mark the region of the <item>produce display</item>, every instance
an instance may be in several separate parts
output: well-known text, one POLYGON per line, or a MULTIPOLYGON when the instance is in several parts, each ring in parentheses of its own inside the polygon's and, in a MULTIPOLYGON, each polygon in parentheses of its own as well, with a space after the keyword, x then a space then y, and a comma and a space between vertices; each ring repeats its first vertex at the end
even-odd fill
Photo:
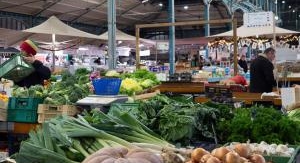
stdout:
POLYGON ((153 73, 145 69, 139 69, 132 73, 127 73, 121 74, 122 81, 120 90, 120 94, 125 94, 130 95, 137 94, 143 92, 143 90, 148 89, 160 83, 156 77, 157 76, 153 73))
POLYGON ((129 149, 142 148, 147 149, 155 153, 160 153, 165 148, 172 151, 177 151, 177 149, 172 145, 156 136, 151 130, 141 124, 138 120, 134 119, 128 114, 119 112, 114 114, 119 116, 107 116, 101 113, 97 115, 93 114, 95 116, 88 115, 84 118, 78 114, 78 118, 64 116, 60 116, 47 122, 43 123, 42 128, 30 132, 28 140, 22 142, 19 151, 15 156, 17 162, 56 163, 64 162, 67 163, 73 163, 80 162, 100 149, 108 147, 125 147, 129 149), (87 122, 92 120, 94 124, 87 122))
POLYGON ((288 112, 288 117, 292 120, 296 122, 300 123, 300 108, 299 108, 292 110, 288 112))
POLYGON ((192 138, 209 139, 214 139, 215 136, 213 131, 216 123, 219 112, 217 109, 200 104, 194 103, 190 100, 188 100, 184 97, 171 99, 165 95, 158 95, 145 101, 140 101, 139 107, 133 108, 122 108, 122 106, 117 107, 110 111, 118 110, 130 114, 141 121, 145 125, 160 135, 165 139, 174 143, 179 143, 187 145, 189 144, 192 138))
POLYGON ((294 121, 290 119, 287 115, 283 115, 281 111, 273 108, 260 106, 254 106, 247 108, 231 109, 223 105, 217 105, 211 104, 208 106, 219 108, 222 113, 221 117, 217 117, 218 121, 216 129, 217 135, 219 141, 224 143, 229 142, 245 142, 249 140, 252 142, 259 142, 264 141, 271 144, 273 143, 282 144, 289 143, 287 144, 300 145, 300 127, 299 122, 294 121))
POLYGON ((246 152, 252 154, 257 154, 271 156, 280 156, 291 157, 295 151, 295 148, 289 147, 288 145, 280 144, 266 144, 268 143, 261 141, 263 142, 257 143, 242 143, 244 144, 238 143, 230 143, 227 147, 232 150, 236 150, 239 154, 240 152, 238 151, 241 151, 245 153, 244 151, 248 151, 246 152))
MULTIPOLYGON (((180 96, 159 94, 147 100, 135 101, 135 103, 115 104, 106 114, 98 109, 85 111, 75 117, 60 115, 43 123, 40 127, 29 133, 29 138, 21 143, 19 152, 12 156, 19 163, 25 162, 36 163, 99 163, 117 162, 122 163, 250 163, 264 163, 269 161, 267 156, 291 158, 299 148, 295 148, 300 144, 300 128, 299 121, 300 109, 289 110, 286 115, 280 110, 271 107, 255 106, 248 108, 234 108, 230 105, 211 103, 200 104, 194 102, 191 96, 180 96), (200 148, 198 142, 209 142, 219 148, 200 148), (236 142, 248 142, 246 143, 234 143, 236 142)), ((11 94, 15 97, 32 97, 44 99, 44 103, 58 105, 73 104, 92 93, 91 89, 90 72, 85 69, 77 69, 75 74, 63 73, 61 81, 54 81, 45 86, 36 85, 29 88, 16 87, 11 94)), ((123 79, 119 94, 136 95, 160 83, 154 74, 146 70, 138 70, 133 73, 120 74, 112 69, 104 75, 113 78, 118 77, 123 79)))
POLYGON ((57 82, 53 82, 49 85, 45 86, 46 87, 39 85, 32 86, 28 88, 22 87, 17 87, 13 89, 12 93, 12 97, 17 97, 26 98, 30 97, 35 98, 40 98, 44 99, 44 103, 47 104, 60 105, 73 104, 77 102, 78 100, 83 98, 90 94, 90 88, 89 73, 90 72, 83 68, 81 69, 77 69, 74 75, 71 74, 65 71, 62 75, 62 80, 57 82))
POLYGON ((102 149, 87 157, 82 163, 102 163, 109 162, 114 163, 112 162, 123 163, 163 163, 162 157, 146 150, 141 148, 139 148, 128 150, 127 148, 121 147, 114 147, 116 148, 110 147, 112 148, 106 148, 102 149))
POLYGON ((202 148, 197 148, 192 151, 190 161, 187 163, 222 163, 220 162, 227 163, 239 163, 244 162, 244 163, 248 162, 255 163, 264 163, 266 162, 263 156, 259 154, 251 154, 249 150, 246 145, 242 144, 236 144, 233 149, 230 149, 226 147, 222 147, 212 150, 212 152, 209 152, 202 148))

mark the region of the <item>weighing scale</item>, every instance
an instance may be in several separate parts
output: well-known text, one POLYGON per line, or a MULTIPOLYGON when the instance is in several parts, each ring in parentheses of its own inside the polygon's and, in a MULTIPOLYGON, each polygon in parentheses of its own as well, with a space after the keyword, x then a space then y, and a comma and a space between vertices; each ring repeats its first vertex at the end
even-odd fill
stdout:
POLYGON ((77 101, 76 104, 80 107, 84 109, 87 109, 100 108, 101 111, 106 112, 107 112, 109 108, 112 103, 126 103, 124 102, 128 101, 128 96, 124 95, 90 95, 82 99, 77 101))

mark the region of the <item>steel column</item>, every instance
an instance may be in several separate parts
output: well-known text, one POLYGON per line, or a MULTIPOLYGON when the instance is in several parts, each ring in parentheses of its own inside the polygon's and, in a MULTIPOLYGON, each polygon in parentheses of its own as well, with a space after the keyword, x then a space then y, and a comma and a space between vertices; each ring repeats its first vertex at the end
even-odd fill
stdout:
MULTIPOLYGON (((170 69, 169 73, 172 74, 174 74, 175 70, 175 26, 173 25, 169 27, 169 63, 170 69)), ((175 21, 175 5, 174 0, 169 0, 169 4, 168 2, 169 8, 169 13, 168 11, 169 17, 169 21, 170 23, 174 23, 175 21)))
POLYGON ((108 14, 107 12, 108 18, 108 54, 109 58, 108 61, 109 61, 108 65, 109 69, 115 69, 116 67, 116 58, 117 60, 116 51, 116 0, 108 0, 107 2, 108 14))
MULTIPOLYGON (((204 0, 205 6, 205 20, 208 21, 210 20, 210 6, 211 0, 204 0)), ((206 24, 205 25, 205 36, 210 36, 210 24, 208 23, 206 24)), ((209 50, 207 45, 205 48, 206 52, 206 56, 204 57, 208 58, 209 56, 209 50)))

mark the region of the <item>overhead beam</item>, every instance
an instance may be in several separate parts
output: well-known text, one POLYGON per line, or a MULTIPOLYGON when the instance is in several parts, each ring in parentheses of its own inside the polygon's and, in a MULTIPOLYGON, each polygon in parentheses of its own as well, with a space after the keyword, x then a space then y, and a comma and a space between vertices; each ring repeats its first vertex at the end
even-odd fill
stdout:
POLYGON ((34 13, 34 17, 36 17, 40 15, 45 11, 51 7, 55 5, 61 1, 63 0, 55 0, 55 1, 49 4, 44 7, 42 8, 44 9, 42 9, 35 14, 34 13))
POLYGON ((144 3, 139 3, 135 5, 126 10, 120 14, 118 15, 121 16, 134 9, 137 7, 138 7, 142 4, 144 3))
POLYGON ((216 24, 232 22, 232 19, 224 19, 220 20, 211 20, 207 21, 205 20, 193 21, 183 22, 167 23, 148 24, 140 24, 136 25, 136 28, 149 28, 164 27, 168 27, 173 25, 174 26, 186 26, 193 25, 208 24, 206 23, 212 24, 216 24))
POLYGON ((34 0, 36 1, 32 1, 19 4, 15 4, 8 6, 0 8, 0 10, 11 8, 17 7, 30 4, 35 3, 42 1, 44 0, 34 0))
POLYGON ((94 6, 92 6, 86 9, 85 12, 84 12, 76 17, 70 21, 71 23, 78 20, 80 18, 91 11, 101 6, 107 2, 108 1, 103 1, 103 2, 94 6))

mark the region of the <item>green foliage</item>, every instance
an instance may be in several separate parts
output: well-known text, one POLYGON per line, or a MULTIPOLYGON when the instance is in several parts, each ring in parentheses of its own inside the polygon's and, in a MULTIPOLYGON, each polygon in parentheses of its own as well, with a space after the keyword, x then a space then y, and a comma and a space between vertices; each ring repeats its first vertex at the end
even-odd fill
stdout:
POLYGON ((249 140, 252 142, 257 142, 264 141, 268 143, 279 143, 300 144, 300 128, 299 123, 291 120, 285 115, 283 115, 280 111, 273 108, 268 108, 260 106, 254 106, 250 108, 244 108, 238 109, 233 111, 235 115, 231 118, 229 116, 219 119, 217 126, 217 134, 220 141, 224 143, 229 142, 237 141, 242 142, 249 140))
POLYGON ((12 97, 27 98, 29 97, 34 98, 45 98, 46 96, 45 88, 41 85, 35 85, 28 88, 24 87, 17 87, 13 88, 12 95, 12 97))

